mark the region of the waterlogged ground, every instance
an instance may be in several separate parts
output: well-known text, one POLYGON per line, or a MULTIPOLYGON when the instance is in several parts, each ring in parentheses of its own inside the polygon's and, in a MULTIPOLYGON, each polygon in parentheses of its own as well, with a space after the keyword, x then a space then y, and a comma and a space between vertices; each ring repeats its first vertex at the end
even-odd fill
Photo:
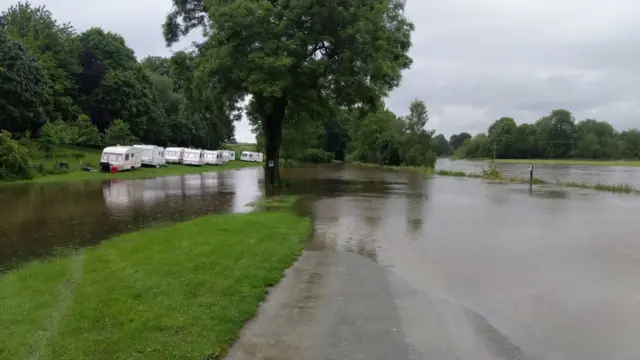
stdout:
MULTIPOLYGON (((274 288, 258 317, 247 326, 228 359, 491 359, 610 360, 640 358, 640 248, 639 197, 549 186, 529 188, 518 184, 490 184, 481 180, 446 177, 429 178, 417 173, 388 172, 373 168, 332 166, 282 170, 292 185, 287 192, 313 195, 308 205, 314 216, 315 230, 307 249, 279 286, 274 288)), ((56 246, 93 244, 114 234, 165 221, 174 221, 209 213, 249 210, 246 204, 263 195, 260 188, 261 168, 238 171, 102 183, 89 182, 71 185, 37 184, 0 189, 0 201, 12 207, 1 207, 0 258, 5 264, 51 253, 56 246)))
MULTIPOLYGON (((640 167, 632 166, 611 166, 589 165, 541 164, 534 164, 534 176, 547 182, 555 183, 560 182, 576 182, 591 185, 603 184, 612 185, 624 184, 636 187, 640 187, 640 167)), ((452 160, 444 158, 438 160, 436 164, 437 169, 461 171, 479 173, 484 169, 489 168, 489 163, 484 161, 452 160)), ((496 162, 495 166, 505 175, 529 179, 529 164, 505 163, 496 162)))

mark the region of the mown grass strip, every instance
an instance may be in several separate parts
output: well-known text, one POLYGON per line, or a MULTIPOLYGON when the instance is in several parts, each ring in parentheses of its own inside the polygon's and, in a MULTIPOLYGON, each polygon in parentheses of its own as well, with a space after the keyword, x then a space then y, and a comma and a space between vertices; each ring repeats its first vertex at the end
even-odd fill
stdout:
MULTIPOLYGON (((293 214, 284 207, 279 211, 202 217, 188 222, 148 229, 116 237, 75 255, 34 262, 0 276, 0 359, 27 359, 36 354, 38 359, 217 359, 224 355, 245 322, 253 317, 269 286, 276 284, 299 254, 310 231, 310 220, 293 214)), ((292 203, 289 198, 279 203, 292 203)))
POLYGON ((113 174, 101 172, 75 171, 64 174, 51 175, 47 176, 40 176, 33 179, 11 182, 0 182, 0 185, 7 185, 19 183, 35 183, 90 180, 125 179, 149 178, 173 175, 190 174, 208 172, 212 172, 262 166, 262 163, 233 161, 223 165, 215 166, 208 165, 199 167, 176 164, 171 164, 166 167, 154 168, 140 168, 133 171, 126 171, 113 174))

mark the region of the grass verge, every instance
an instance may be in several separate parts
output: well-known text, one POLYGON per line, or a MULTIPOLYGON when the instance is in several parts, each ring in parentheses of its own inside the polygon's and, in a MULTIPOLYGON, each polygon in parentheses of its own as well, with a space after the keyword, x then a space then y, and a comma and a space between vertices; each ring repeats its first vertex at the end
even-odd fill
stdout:
POLYGON ((56 182, 61 181, 87 180, 108 179, 121 179, 148 178, 164 176, 218 171, 238 169, 252 167, 262 166, 262 163, 234 161, 232 161, 224 165, 214 166, 202 166, 200 167, 177 164, 171 164, 166 167, 154 168, 140 168, 133 171, 127 171, 114 174, 99 172, 75 171, 63 174, 40 176, 33 179, 11 182, 0 182, 2 184, 56 182))
MULTIPOLYGON (((402 171, 420 172, 433 175, 484 179, 496 182, 513 183, 529 184, 529 179, 522 178, 504 175, 494 167, 479 173, 467 172, 451 170, 440 170, 423 167, 393 166, 388 166, 364 163, 352 163, 360 166, 402 171)), ((573 188, 591 189, 593 190, 629 194, 640 194, 640 189, 628 184, 596 184, 594 185, 570 181, 559 181, 555 183, 551 183, 534 177, 532 181, 533 185, 542 185, 549 184, 573 188)))
MULTIPOLYGON (((0 359, 193 359, 220 359, 237 336, 242 326, 253 317, 269 286, 276 284, 300 253, 310 230, 310 219, 297 216, 283 206, 281 211, 201 217, 188 222, 148 229, 120 236, 69 256, 33 262, 0 276, 0 324, 0 359)), ((279 201, 288 204, 291 199, 279 201)))

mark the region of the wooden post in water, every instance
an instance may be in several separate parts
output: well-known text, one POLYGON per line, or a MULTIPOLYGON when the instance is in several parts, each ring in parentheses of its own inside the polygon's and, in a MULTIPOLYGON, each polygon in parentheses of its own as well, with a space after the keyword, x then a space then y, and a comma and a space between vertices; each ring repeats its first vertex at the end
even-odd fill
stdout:
POLYGON ((530 176, 530 183, 529 181, 530 187, 530 193, 532 192, 533 178, 533 164, 531 164, 529 168, 530 176))

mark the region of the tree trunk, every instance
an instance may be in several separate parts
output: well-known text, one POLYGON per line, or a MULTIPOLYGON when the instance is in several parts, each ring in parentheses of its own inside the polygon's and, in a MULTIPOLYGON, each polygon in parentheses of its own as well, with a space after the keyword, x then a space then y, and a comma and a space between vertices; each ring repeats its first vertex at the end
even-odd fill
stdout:
POLYGON ((280 97, 271 100, 268 106, 268 112, 263 121, 263 126, 266 144, 265 183, 266 187, 280 187, 279 154, 282 138, 282 128, 287 102, 285 97, 280 97))

